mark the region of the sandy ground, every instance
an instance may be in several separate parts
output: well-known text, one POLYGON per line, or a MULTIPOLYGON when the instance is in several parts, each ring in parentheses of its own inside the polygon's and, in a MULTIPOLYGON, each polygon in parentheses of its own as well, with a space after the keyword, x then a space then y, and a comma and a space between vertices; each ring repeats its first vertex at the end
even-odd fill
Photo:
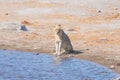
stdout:
MULTIPOLYGON (((83 52, 80 54, 69 54, 75 57, 81 59, 89 60, 106 66, 113 69, 114 70, 119 73, 120 73, 120 4, 120 0, 91 0, 93 1, 85 0, 43 0, 20 0, 22 1, 12 0, 10 1, 0 0, 0 49, 18 50, 32 52, 53 54, 55 46, 54 45, 54 32, 53 27, 55 24, 59 24, 63 25, 63 30, 67 33, 71 40, 74 48, 76 50, 80 50, 83 52), (28 31, 9 30, 5 30, 2 28, 4 23, 20 23, 24 25, 28 28, 28 31)), ((68 55, 62 55, 65 56, 70 56, 68 55)), ((10 27, 12 26, 7 26, 10 27)))

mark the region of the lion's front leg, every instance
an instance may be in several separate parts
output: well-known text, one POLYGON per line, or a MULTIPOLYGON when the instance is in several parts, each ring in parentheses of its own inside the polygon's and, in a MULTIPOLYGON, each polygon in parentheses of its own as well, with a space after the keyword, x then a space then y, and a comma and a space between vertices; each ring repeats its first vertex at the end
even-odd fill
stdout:
POLYGON ((58 53, 58 49, 59 43, 57 42, 55 42, 55 53, 53 54, 57 55, 58 53))
POLYGON ((62 42, 59 42, 58 48, 58 52, 57 55, 61 55, 61 54, 62 42))

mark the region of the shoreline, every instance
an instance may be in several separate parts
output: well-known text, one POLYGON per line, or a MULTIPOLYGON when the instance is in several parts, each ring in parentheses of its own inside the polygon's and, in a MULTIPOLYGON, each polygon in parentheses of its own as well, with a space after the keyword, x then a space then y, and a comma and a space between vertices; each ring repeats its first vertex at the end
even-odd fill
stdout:
MULTIPOLYGON (((119 61, 117 61, 113 60, 113 61, 110 59, 106 60, 105 57, 106 56, 97 55, 99 54, 91 55, 87 53, 83 52, 84 53, 76 54, 63 54, 62 57, 70 57, 79 59, 84 60, 90 61, 96 63, 100 65, 102 65, 120 74, 120 66, 119 68, 120 64, 119 61), (111 68, 111 66, 112 65, 115 67, 111 68)), ((54 52, 50 51, 52 52, 48 51, 34 50, 30 49, 26 49, 16 48, 18 49, 12 48, 4 48, 6 47, 2 48, 1 47, 0 45, 0 49, 3 50, 11 50, 15 51, 13 50, 17 51, 28 52, 33 53, 37 55, 42 54, 40 53, 44 54, 48 54, 53 55, 55 54, 51 54, 54 52)))

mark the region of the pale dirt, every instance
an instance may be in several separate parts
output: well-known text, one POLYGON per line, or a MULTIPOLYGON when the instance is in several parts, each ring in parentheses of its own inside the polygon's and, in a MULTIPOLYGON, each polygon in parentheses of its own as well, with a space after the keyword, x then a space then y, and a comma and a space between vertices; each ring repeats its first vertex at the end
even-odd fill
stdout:
MULTIPOLYGON (((55 24, 59 24, 63 25, 63 30, 67 33, 71 40, 74 48, 76 50, 80 50, 84 53, 78 54, 70 54, 74 57, 81 59, 89 60, 107 66, 107 67, 114 66, 113 70, 114 70, 119 73, 120 73, 120 4, 120 0, 94 0, 91 2, 88 0, 87 1, 83 0, 77 0, 81 2, 79 2, 70 0, 63 1, 65 0, 55 0, 57 1, 52 0, 48 0, 44 1, 40 0, 39 1, 35 0, 31 0, 24 2, 25 1, 17 2, 5 2, 1 0, 0 5, 0 23, 7 22, 19 22, 27 26, 30 31, 18 31, 0 30, 0 49, 16 50, 32 52, 53 54, 55 46, 54 45, 54 32, 53 27, 55 24)), ((70 55, 66 55, 64 56, 68 56, 70 55)))

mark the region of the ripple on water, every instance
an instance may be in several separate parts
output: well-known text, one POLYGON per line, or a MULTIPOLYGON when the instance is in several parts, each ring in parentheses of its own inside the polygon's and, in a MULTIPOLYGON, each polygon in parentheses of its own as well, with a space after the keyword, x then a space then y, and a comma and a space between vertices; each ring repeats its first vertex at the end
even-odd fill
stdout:
POLYGON ((38 55, 30 53, 25 52, 13 51, 4 50, 0 50, 0 80, 113 80, 113 78, 115 78, 119 76, 120 75, 116 73, 105 67, 89 61, 74 59, 76 58, 70 58, 56 57, 51 55, 43 54, 38 55))

